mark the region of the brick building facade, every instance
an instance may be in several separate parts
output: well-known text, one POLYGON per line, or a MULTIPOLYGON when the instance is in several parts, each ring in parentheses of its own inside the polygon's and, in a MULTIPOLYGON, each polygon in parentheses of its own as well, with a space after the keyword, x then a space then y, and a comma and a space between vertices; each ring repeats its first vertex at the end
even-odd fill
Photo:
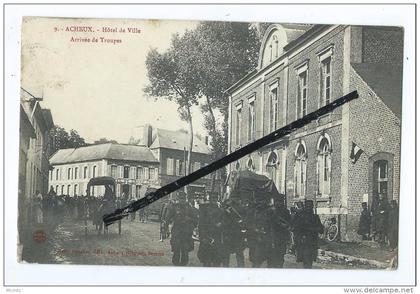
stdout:
POLYGON ((233 151, 285 125, 354 90, 358 91, 360 97, 286 137, 269 145, 229 166, 229 169, 250 169, 272 178, 281 193, 286 193, 288 206, 292 206, 295 202, 310 199, 315 200, 317 212, 322 218, 332 215, 338 215, 342 240, 353 240, 357 238, 356 229, 362 202, 372 203, 372 199, 381 191, 390 199, 399 199, 400 134, 402 83, 403 33, 401 28, 333 25, 272 25, 266 31, 261 47, 258 66, 229 89, 229 152, 233 151), (363 151, 356 161, 353 155, 359 148, 363 151))

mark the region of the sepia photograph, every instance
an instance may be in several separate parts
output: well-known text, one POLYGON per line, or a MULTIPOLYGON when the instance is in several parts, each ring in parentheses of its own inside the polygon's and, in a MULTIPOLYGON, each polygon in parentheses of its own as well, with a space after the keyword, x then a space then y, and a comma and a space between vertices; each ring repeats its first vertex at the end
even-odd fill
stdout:
POLYGON ((123 19, 100 18, 63 18, 27 16, 22 18, 18 202, 17 262, 34 264, 147 266, 380 270, 394 270, 398 268, 403 63, 404 57, 404 28, 399 26, 347 25, 342 24, 123 19), (282 136, 275 132, 303 121, 319 109, 324 109, 350 93, 357 93, 356 98, 319 115, 282 136), (277 138, 252 151, 245 148, 271 134, 277 138), (140 200, 161 192, 165 194, 139 206, 140 200), (187 178, 201 173, 205 176, 183 185, 187 178), (234 152, 241 155, 233 162, 224 158, 234 152), (166 188, 174 182, 178 188, 170 192, 166 188), (105 219, 115 212, 119 215, 111 221, 105 219))

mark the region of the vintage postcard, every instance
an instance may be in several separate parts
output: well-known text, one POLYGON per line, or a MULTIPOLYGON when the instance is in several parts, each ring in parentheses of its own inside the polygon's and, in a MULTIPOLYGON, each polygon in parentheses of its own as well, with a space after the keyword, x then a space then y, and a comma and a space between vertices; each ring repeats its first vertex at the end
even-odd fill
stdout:
POLYGON ((22 21, 18 221, 18 260, 23 263, 156 266, 295 268, 335 269, 398 269, 401 135, 404 27, 330 24, 193 21, 24 17, 22 21), (241 158, 219 168, 140 209, 135 209, 135 203, 173 182, 196 172, 276 131, 297 122, 306 123, 251 152, 242 149, 241 158), (308 121, 310 114, 330 106, 352 92, 355 98, 308 121), (122 216, 104 224, 104 217, 116 211, 122 216))

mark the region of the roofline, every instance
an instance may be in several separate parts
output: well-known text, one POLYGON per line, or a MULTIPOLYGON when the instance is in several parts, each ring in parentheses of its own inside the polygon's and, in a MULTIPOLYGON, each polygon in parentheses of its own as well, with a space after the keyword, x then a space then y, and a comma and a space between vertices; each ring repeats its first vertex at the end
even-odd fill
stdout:
MULTIPOLYGON (((389 110, 396 119, 400 122, 403 120, 401 119, 403 118, 399 117, 403 115, 401 113, 400 116, 392 110, 392 108, 386 103, 385 102, 382 96, 379 95, 363 77, 352 64, 351 62, 350 65, 351 68, 354 72, 361 80, 363 83, 375 96, 379 98, 380 102, 389 110)), ((401 100, 402 98, 402 94, 403 88, 401 88, 401 100)), ((402 108, 401 111, 402 113, 402 108)))
POLYGON ((293 49, 297 46, 303 43, 308 39, 310 38, 315 34, 331 26, 332 25, 327 25, 317 24, 312 27, 296 39, 285 45, 284 48, 286 52, 293 49))
POLYGON ((123 159, 105 158, 99 158, 101 159, 83 160, 69 162, 51 163, 49 164, 53 166, 58 165, 62 165, 69 164, 80 163, 95 162, 103 160, 112 160, 128 162, 132 162, 147 163, 160 164, 160 162, 156 160, 157 161, 137 160, 129 160, 123 159))
MULTIPOLYGON (((20 105, 20 118, 24 120, 29 125, 30 129, 30 134, 32 138, 36 138, 36 135, 35 130, 29 118, 22 105, 20 105)), ((21 125, 20 128, 22 127, 21 125)))
POLYGON ((47 129, 50 129, 54 127, 54 123, 51 111, 50 109, 46 109, 42 108, 42 114, 45 122, 47 126, 47 129))
MULTIPOLYGON (((158 146, 160 147, 154 147, 149 149, 159 149, 176 150, 182 152, 184 151, 182 149, 172 148, 164 147, 158 146)), ((209 153, 208 153, 199 152, 192 150, 192 155, 193 153, 207 155, 211 155, 212 153, 211 149, 210 148, 209 153)), ((185 151, 188 152, 188 150, 186 147, 185 151)))
POLYGON ((261 71, 256 68, 253 69, 253 70, 248 73, 238 81, 223 92, 226 94, 229 94, 233 92, 233 90, 234 90, 256 75, 258 73, 261 71))
POLYGON ((279 60, 283 59, 291 53, 300 45, 301 45, 310 39, 315 35, 323 30, 328 28, 333 25, 314 25, 313 27, 304 33, 296 39, 287 44, 283 47, 285 52, 275 60, 266 66, 262 68, 258 69, 258 64, 255 69, 247 74, 242 78, 234 84, 224 91, 224 93, 229 95, 241 86, 256 76, 261 72, 266 70, 272 66, 279 60))

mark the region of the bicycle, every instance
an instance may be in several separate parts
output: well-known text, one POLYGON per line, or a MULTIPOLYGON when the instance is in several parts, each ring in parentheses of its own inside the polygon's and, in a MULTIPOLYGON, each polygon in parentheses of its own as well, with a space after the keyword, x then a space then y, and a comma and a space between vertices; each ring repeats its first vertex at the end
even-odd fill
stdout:
POLYGON ((336 240, 336 239, 338 235, 339 231, 337 223, 336 217, 332 217, 325 219, 323 223, 324 231, 322 237, 322 238, 331 242, 336 240))

